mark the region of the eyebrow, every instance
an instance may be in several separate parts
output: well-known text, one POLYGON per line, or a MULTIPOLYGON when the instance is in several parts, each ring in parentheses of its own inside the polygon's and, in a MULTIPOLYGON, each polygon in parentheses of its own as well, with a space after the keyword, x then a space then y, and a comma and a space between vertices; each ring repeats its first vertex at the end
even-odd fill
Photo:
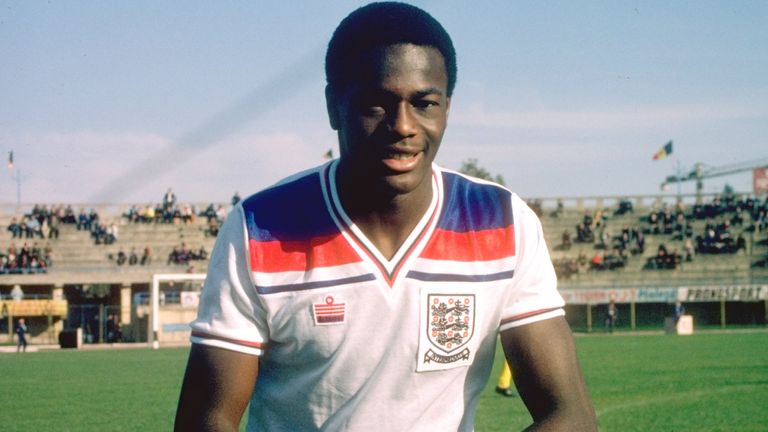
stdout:
MULTIPOLYGON (((441 97, 446 93, 438 87, 428 87, 423 89, 414 91, 408 98, 412 100, 436 95, 441 97)), ((391 97, 398 97, 395 92, 389 91, 385 89, 370 89, 367 91, 365 91, 358 96, 363 97, 361 98, 383 96, 388 98, 391 97)))
POLYGON ((431 95, 436 95, 441 96, 445 93, 443 91, 437 88, 433 87, 430 87, 423 90, 417 91, 414 96, 419 97, 423 97, 431 95))

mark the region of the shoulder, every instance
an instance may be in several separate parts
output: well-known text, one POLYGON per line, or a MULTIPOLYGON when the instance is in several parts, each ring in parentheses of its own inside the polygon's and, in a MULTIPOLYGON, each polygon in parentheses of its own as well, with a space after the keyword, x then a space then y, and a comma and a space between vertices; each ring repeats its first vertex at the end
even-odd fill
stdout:
POLYGON ((536 217, 534 213, 518 195, 506 187, 497 183, 467 175, 456 171, 435 166, 435 170, 441 178, 444 192, 445 208, 449 211, 456 211, 460 208, 474 219, 479 218, 483 219, 492 218, 497 221, 490 223, 491 227, 498 224, 513 224, 516 218, 523 218, 527 221, 531 216, 536 217))
POLYGON ((242 212, 242 216, 250 238, 256 238, 264 240, 294 240, 306 238, 313 235, 323 235, 333 233, 337 229, 329 213, 328 206, 328 168, 335 162, 331 161, 321 166, 291 176, 245 199, 237 206, 242 212))
POLYGON ((240 204, 246 213, 251 212, 264 205, 291 205, 291 203, 299 203, 305 200, 308 196, 315 195, 319 195, 321 191, 322 179, 324 173, 331 162, 329 162, 323 165, 297 173, 285 178, 270 186, 242 200, 240 204))

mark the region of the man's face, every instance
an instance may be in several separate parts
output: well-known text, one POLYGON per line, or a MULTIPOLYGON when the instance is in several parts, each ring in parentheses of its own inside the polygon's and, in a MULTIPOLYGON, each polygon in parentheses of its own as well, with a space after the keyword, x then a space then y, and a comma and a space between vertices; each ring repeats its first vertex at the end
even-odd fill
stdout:
POLYGON ((446 125, 450 102, 447 93, 447 79, 444 59, 438 50, 432 47, 401 44, 374 50, 366 57, 360 76, 337 95, 329 95, 329 110, 332 125, 339 133, 341 160, 340 168, 344 181, 371 188, 373 193, 381 193, 390 197, 407 194, 417 190, 431 190, 431 164, 437 153, 446 125))

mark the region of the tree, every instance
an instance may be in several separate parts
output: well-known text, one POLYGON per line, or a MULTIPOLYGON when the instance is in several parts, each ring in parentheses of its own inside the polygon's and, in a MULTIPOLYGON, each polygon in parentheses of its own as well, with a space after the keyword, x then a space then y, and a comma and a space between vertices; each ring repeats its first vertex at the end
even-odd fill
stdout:
POLYGON ((493 181, 502 185, 505 184, 502 176, 497 174, 498 175, 494 176, 488 171, 484 167, 479 166, 477 158, 470 158, 463 161, 460 169, 459 170, 461 173, 486 180, 493 181))

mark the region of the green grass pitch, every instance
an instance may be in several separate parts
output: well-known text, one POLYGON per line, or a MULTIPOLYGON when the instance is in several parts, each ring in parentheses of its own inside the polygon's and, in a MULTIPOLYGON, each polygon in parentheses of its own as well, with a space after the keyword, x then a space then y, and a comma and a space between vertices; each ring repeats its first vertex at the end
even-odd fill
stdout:
MULTIPOLYGON (((731 333, 712 333, 683 337, 652 335, 647 336, 627 335, 577 337, 578 352, 598 416, 601 431, 768 431, 768 332, 731 333)), ((0 355, 0 424, 5 431, 154 431, 171 430, 188 349, 125 349, 97 351, 60 351, 0 355)), ((494 372, 482 397, 476 420, 476 432, 520 430, 531 421, 519 398, 504 398, 493 391, 501 359, 499 351, 494 372)))

